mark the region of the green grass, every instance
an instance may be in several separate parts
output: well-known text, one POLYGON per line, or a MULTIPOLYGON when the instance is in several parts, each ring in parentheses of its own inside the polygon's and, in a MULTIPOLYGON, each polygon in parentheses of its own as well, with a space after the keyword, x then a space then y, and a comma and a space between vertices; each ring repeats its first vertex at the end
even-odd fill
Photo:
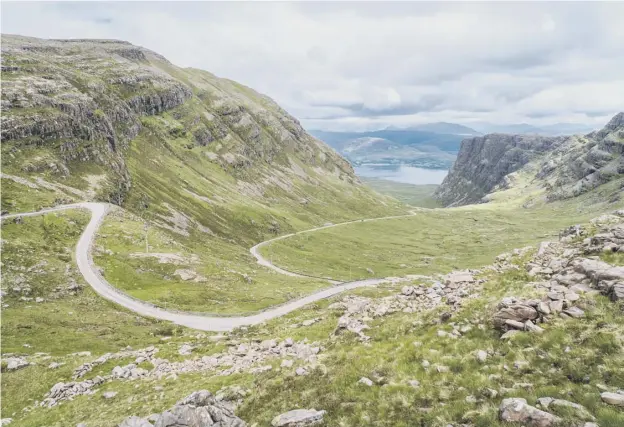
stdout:
MULTIPOLYGON (((8 417, 40 398, 57 382, 70 379, 72 370, 86 359, 67 355, 75 352, 90 351, 95 355, 118 351, 127 346, 146 346, 157 343, 162 335, 180 334, 185 330, 169 323, 139 317, 103 299, 88 287, 77 270, 72 258, 75 244, 80 234, 88 222, 89 214, 81 211, 66 211, 34 217, 25 217, 20 225, 9 219, 2 222, 2 290, 8 293, 3 299, 1 335, 3 354, 12 353, 31 356, 37 353, 49 354, 51 358, 38 360, 37 365, 17 371, 2 374, 2 399, 3 417, 8 417), (14 286, 24 287, 24 283, 30 285, 32 292, 28 295, 33 301, 20 301, 22 295, 11 291, 14 286), (65 289, 72 280, 84 287, 74 295, 58 292, 57 288, 65 289), (55 371, 47 368, 52 361, 61 361, 66 364, 55 371), (35 297, 44 298, 44 302, 34 302, 35 297)), ((29 425, 41 426, 46 415, 42 419, 29 425)))
POLYGON ((266 245, 260 250, 265 257, 271 257, 276 265, 298 273, 344 280, 351 280, 369 277, 400 276, 408 274, 424 274, 443 273, 456 269, 475 267, 491 263, 496 255, 511 249, 535 244, 545 240, 556 240, 560 229, 622 206, 622 202, 615 204, 595 202, 590 194, 577 199, 525 208, 516 203, 504 203, 500 202, 449 209, 419 210, 413 217, 356 223, 298 235, 266 245))
POLYGON ((54 191, 49 190, 42 188, 31 188, 17 183, 12 180, 3 178, 1 184, 2 193, 1 202, 1 208, 3 212, 13 213, 37 211, 44 207, 48 207, 53 205, 58 196, 54 191))
MULTIPOLYGON (((552 319, 541 336, 523 334, 502 343, 488 321, 500 297, 528 293, 524 269, 491 277, 481 297, 470 302, 449 321, 474 328, 457 341, 437 336, 438 329, 450 330, 450 323, 439 324, 439 310, 417 314, 398 313, 370 321, 371 345, 363 345, 350 334, 333 335, 340 313, 327 307, 343 295, 310 305, 269 323, 232 332, 234 341, 286 337, 322 342, 319 368, 302 378, 272 362, 274 370, 255 376, 247 374, 220 377, 207 372, 180 375, 177 380, 110 381, 93 396, 81 396, 54 409, 37 408, 23 412, 59 381, 68 382, 76 366, 129 345, 138 348, 156 344, 161 358, 183 360, 177 350, 184 341, 198 346, 192 358, 227 350, 227 344, 209 342, 204 334, 137 316, 101 299, 84 283, 73 262, 73 248, 89 217, 85 212, 66 212, 2 223, 2 290, 28 282, 32 289, 29 298, 44 297, 44 302, 24 301, 11 291, 2 301, 2 352, 26 355, 38 364, 2 374, 2 413, 20 426, 71 426, 84 421, 91 427, 114 425, 130 414, 145 416, 165 410, 190 392, 205 388, 214 392, 231 383, 254 390, 237 413, 251 425, 267 425, 276 414, 297 408, 325 409, 327 425, 426 426, 468 423, 478 426, 498 426, 497 409, 502 396, 523 396, 531 403, 541 396, 561 397, 581 403, 595 414, 601 427, 623 426, 624 412, 601 402, 597 383, 615 389, 624 384, 622 307, 601 298, 587 302, 587 318, 579 320, 552 319), (422 369, 422 360, 449 366, 450 372, 440 374, 422 369), (368 388, 356 383, 361 376, 384 377, 384 383, 368 388), (493 353, 485 364, 477 364, 473 355, 478 348, 493 353), (74 280, 84 288, 75 295, 58 292, 74 280), (105 400, 100 395, 109 390, 120 392, 115 399, 105 400), (301 327, 302 321, 313 318, 321 320, 309 327, 301 327), (66 363, 55 371, 47 367, 51 361, 66 363), (405 383, 417 378, 422 385, 416 390, 405 383), (488 387, 499 391, 497 398, 483 394, 488 387), (527 361, 527 368, 513 369, 516 360, 527 361), (77 351, 91 351, 93 356, 72 356, 77 351), (478 404, 465 401, 469 395, 482 399, 478 404), (528 389, 512 387, 517 383, 532 383, 528 389)), ((250 89, 197 70, 183 70, 159 61, 151 63, 191 86, 200 96, 157 116, 141 116, 142 130, 138 137, 112 154, 104 140, 80 141, 74 155, 104 160, 101 166, 69 161, 70 176, 51 172, 49 164, 62 162, 61 139, 37 141, 33 138, 2 143, 2 170, 11 174, 38 176, 86 190, 85 176, 112 171, 118 154, 124 158, 133 184, 127 193, 120 192, 113 173, 97 197, 122 196, 125 212, 110 214, 97 235, 95 261, 112 284, 136 297, 169 308, 226 314, 255 312, 328 286, 326 281, 285 277, 259 267, 248 251, 249 246, 275 236, 334 222, 406 213, 408 208, 393 198, 379 196, 366 187, 347 184, 333 171, 315 169, 331 161, 331 153, 322 153, 312 143, 301 153, 301 143, 277 140, 280 132, 255 113, 257 105, 274 106, 250 89), (257 126, 259 139, 248 137, 254 126, 242 126, 228 114, 215 121, 207 117, 225 107, 216 101, 232 89, 257 126), (148 223, 148 250, 198 257, 198 263, 176 266, 130 256, 145 251, 144 222, 148 223), (196 144, 192 133, 202 126, 229 134, 203 147, 196 144), (183 282, 173 275, 177 268, 189 268, 208 278, 204 283, 183 282), (174 225, 173 210, 187 215, 186 235, 166 230, 174 225), (217 156, 240 154, 232 165, 217 156)), ((519 186, 493 195, 493 204, 446 210, 423 210, 411 218, 352 224, 287 239, 263 249, 278 264, 298 271, 341 278, 433 273, 490 263, 496 254, 512 248, 555 238, 560 228, 616 208, 621 194, 621 178, 578 199, 547 205, 530 176, 521 175, 519 186)), ((59 193, 33 189, 2 179, 2 209, 12 212, 35 210, 58 202, 59 193)), ((105 82, 126 72, 115 63, 85 62, 96 71, 73 72, 69 60, 59 65, 80 90, 89 92, 90 83, 105 82)), ((375 182, 370 185, 412 206, 433 207, 431 189, 375 182)), ((147 89, 104 86, 95 118, 115 107, 117 98, 149 93, 147 89)), ((378 297, 398 292, 400 286, 388 285, 351 292, 361 296, 378 297)), ((100 366, 86 377, 109 372, 118 360, 100 366)), ((604 260, 623 265, 620 254, 603 254, 604 260)), ((50 108, 24 112, 57 115, 50 108)))
POLYGON ((624 266, 624 253, 620 252, 616 253, 610 252, 609 253, 605 253, 601 254, 601 258, 605 261, 611 264, 622 266, 624 266))
POLYGON ((135 297, 166 308, 226 315, 252 313, 303 296, 330 285, 326 280, 302 279, 285 276, 259 266, 247 249, 222 239, 197 231, 186 237, 153 226, 148 228, 149 251, 153 253, 177 253, 188 259, 196 255, 198 261, 184 265, 160 264, 153 258, 132 258, 132 253, 145 253, 145 234, 143 224, 138 218, 126 213, 117 212, 108 216, 98 233, 96 245, 113 253, 98 251, 94 258, 97 265, 104 268, 104 276, 110 283, 135 297), (205 282, 183 281, 173 273, 179 269, 191 269, 206 278, 205 282))
POLYGON ((391 181, 383 179, 359 177, 364 184, 381 194, 385 194, 411 206, 429 208, 437 208, 442 205, 432 196, 438 185, 416 185, 391 181))

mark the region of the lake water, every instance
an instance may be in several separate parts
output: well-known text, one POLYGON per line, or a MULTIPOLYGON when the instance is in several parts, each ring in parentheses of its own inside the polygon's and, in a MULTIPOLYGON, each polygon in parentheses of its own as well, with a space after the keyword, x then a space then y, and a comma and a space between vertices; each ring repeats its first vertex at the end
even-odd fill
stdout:
POLYGON ((382 164, 366 164, 359 166, 354 166, 355 173, 361 177, 384 179, 399 182, 417 185, 437 184, 441 184, 448 172, 447 170, 433 169, 428 169, 404 165, 382 164))

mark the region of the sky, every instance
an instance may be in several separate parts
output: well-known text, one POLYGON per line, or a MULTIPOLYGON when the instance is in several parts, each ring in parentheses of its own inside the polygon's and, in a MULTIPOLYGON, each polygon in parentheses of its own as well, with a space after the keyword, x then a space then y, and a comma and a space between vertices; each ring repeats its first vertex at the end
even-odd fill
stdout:
POLYGON ((469 125, 476 122, 548 124, 567 122, 600 126, 624 107, 624 3, 522 3, 421 2, 417 3, 327 2, 306 3, 218 2, 210 3, 188 2, 34 3, 2 1, 2 32, 45 38, 109 38, 125 40, 160 53, 178 66, 202 68, 222 77, 233 79, 273 98, 309 129, 340 130, 369 130, 442 121, 469 125))

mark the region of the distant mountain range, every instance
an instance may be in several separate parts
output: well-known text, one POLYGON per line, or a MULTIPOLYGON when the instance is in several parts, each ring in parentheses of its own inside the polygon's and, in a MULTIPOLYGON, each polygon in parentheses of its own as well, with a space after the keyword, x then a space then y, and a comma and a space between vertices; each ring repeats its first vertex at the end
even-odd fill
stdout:
POLYGON ((461 143, 466 135, 445 134, 415 130, 381 130, 370 132, 342 132, 310 131, 311 134, 331 146, 354 164, 373 163, 399 163, 435 169, 445 169, 450 167, 455 159, 461 143))
POLYGON ((481 133, 469 127, 460 124, 444 122, 436 122, 410 126, 404 129, 392 126, 385 129, 388 130, 415 130, 419 131, 443 134, 445 134, 475 136, 481 135, 481 133))
POLYGON ((355 165, 370 163, 406 164, 421 167, 438 169, 449 169, 455 161, 461 142, 465 138, 494 133, 558 136, 589 133, 594 130, 591 126, 580 124, 560 123, 538 127, 527 123, 498 125, 486 122, 474 122, 470 127, 455 123, 437 122, 409 126, 405 129, 392 126, 382 130, 363 132, 339 132, 316 130, 310 130, 311 134, 331 146, 355 165))

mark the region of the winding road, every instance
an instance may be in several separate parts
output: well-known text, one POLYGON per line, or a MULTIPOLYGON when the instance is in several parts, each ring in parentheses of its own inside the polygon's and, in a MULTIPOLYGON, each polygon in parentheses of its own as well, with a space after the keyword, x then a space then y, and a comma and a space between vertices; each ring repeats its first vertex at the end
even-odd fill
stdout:
MULTIPOLYGON (((166 310, 146 302, 134 298, 120 291, 105 280, 94 263, 91 254, 91 250, 97 230, 110 208, 108 204, 91 202, 75 203, 33 212, 7 215, 0 217, 1 220, 18 217, 24 217, 41 215, 47 213, 73 209, 85 209, 90 211, 92 215, 88 224, 78 240, 75 253, 77 265, 85 280, 99 295, 136 313, 144 316, 167 321, 195 329, 207 331, 228 331, 239 326, 255 325, 286 314, 313 302, 333 296, 344 291, 366 286, 371 286, 386 282, 401 280, 396 278, 382 278, 345 282, 329 281, 336 286, 316 292, 300 299, 294 300, 251 316, 225 317, 193 314, 166 310)), ((260 254, 258 249, 266 244, 295 235, 357 222, 363 222, 406 217, 413 215, 413 211, 411 214, 358 220, 328 225, 282 236, 259 243, 250 249, 251 254, 256 258, 258 263, 279 273, 295 277, 308 277, 303 275, 284 270, 274 265, 260 254)))

